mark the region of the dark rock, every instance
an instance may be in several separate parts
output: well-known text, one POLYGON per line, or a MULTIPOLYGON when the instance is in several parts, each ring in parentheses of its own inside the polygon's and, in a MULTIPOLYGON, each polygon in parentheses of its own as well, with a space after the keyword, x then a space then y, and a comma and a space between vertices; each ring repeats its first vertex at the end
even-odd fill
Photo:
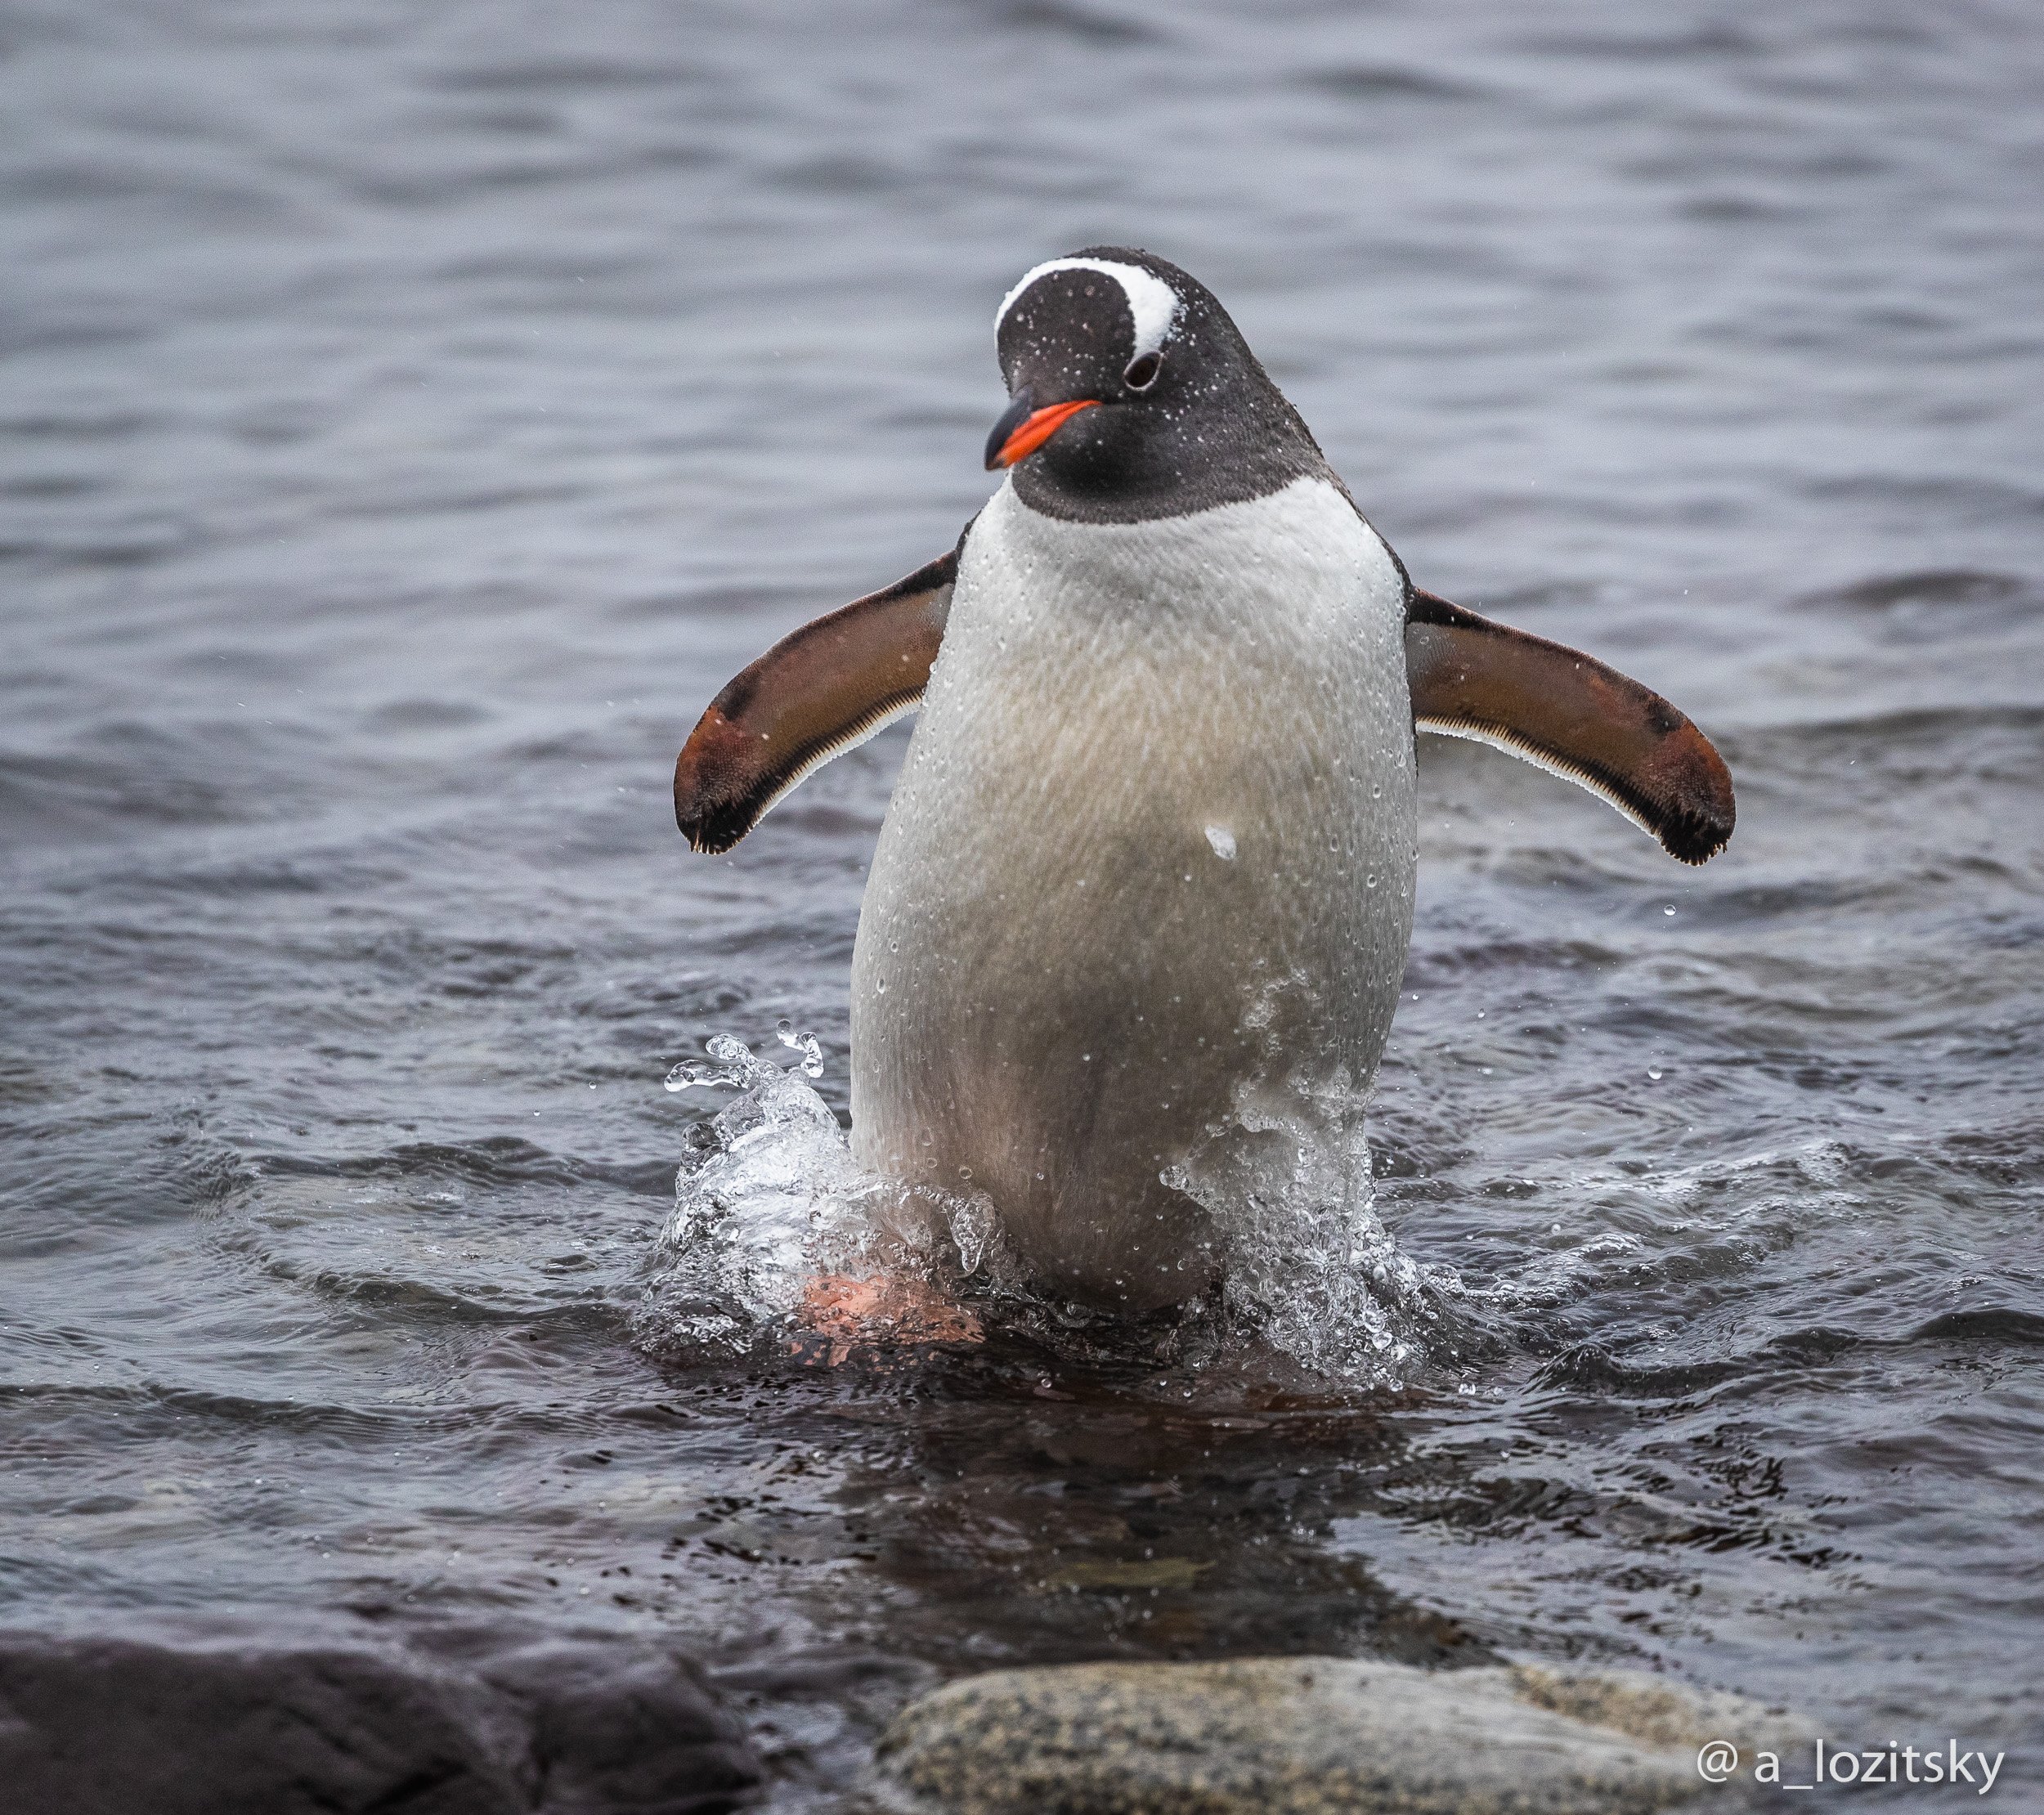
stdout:
POLYGON ((607 1638, 533 1642, 527 1634, 431 1634, 415 1644, 378 1643, 336 1633, 294 1642, 243 1629, 187 1627, 143 1635, 82 1637, 0 1632, 0 1811, 13 1815, 718 1815, 751 1802, 762 1776, 738 1723, 722 1708, 694 1665, 652 1645, 607 1638))
POLYGON ((531 1807, 541 1815, 698 1815, 740 1806, 738 1793, 757 1785, 760 1776, 737 1722, 720 1708, 696 1667, 662 1651, 612 1646, 546 1642, 487 1666, 486 1679, 522 1704, 531 1719, 531 1750, 540 1796, 531 1807))

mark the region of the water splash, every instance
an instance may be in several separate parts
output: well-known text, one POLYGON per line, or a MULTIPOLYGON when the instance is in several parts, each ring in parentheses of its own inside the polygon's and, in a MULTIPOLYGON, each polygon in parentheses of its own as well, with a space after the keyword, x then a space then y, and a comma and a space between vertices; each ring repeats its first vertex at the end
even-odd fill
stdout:
MULTIPOLYGON (((878 1176, 857 1166, 836 1115, 809 1084, 823 1069, 820 1042, 782 1021, 777 1038, 801 1060, 785 1069, 726 1033, 706 1042, 707 1061, 683 1061, 668 1076, 669 1090, 719 1086, 736 1094, 690 1135, 692 1153, 677 1176, 675 1207, 653 1254, 634 1333, 655 1351, 763 1354, 807 1332, 837 1328, 849 1300, 887 1307, 891 1293, 922 1308, 894 1325, 943 1341, 947 1306, 975 1328, 990 1320, 1058 1348, 1109 1353, 1127 1332, 1034 1289, 1008 1241, 996 1204, 964 1177, 953 1191, 878 1176)), ((1249 1350, 1275 1352, 1313 1373, 1374 1384, 1410 1379, 1444 1334, 1441 1309, 1460 1289, 1453 1273, 1424 1271, 1398 1248, 1375 1211, 1360 1096, 1342 1078, 1315 1082, 1297 1075, 1238 1085, 1230 1114, 1162 1181, 1209 1214, 1227 1248, 1224 1283, 1213 1298, 1184 1307, 1162 1342, 1177 1358, 1203 1369, 1249 1350)))
POLYGON ((1209 1127, 1205 1141, 1182 1163, 1163 1172, 1163 1181, 1207 1210, 1229 1238, 1221 1298, 1226 1319, 1240 1333, 1262 1339, 1316 1372, 1387 1383, 1407 1379, 1426 1360, 1440 1320, 1440 1298, 1454 1293, 1455 1280, 1428 1273, 1400 1249, 1376 1212, 1360 1096, 1342 1078, 1319 1083, 1294 1076, 1275 1082, 1248 1080, 1236 1087, 1231 1117, 1209 1127))
POLYGON ((921 1298, 923 1339, 937 1339, 961 1326, 930 1308, 966 1295, 997 1295, 1015 1289, 1018 1274, 990 1199, 885 1179, 856 1166, 835 1114, 809 1083, 824 1071, 820 1041, 783 1020, 777 1031, 780 1044, 803 1055, 797 1065, 783 1069, 729 1034, 705 1042, 712 1064, 684 1060, 666 1078, 672 1091, 703 1086, 735 1088, 737 1095, 690 1134, 691 1154, 677 1174, 675 1208, 656 1247, 634 1332, 643 1345, 662 1351, 756 1352, 782 1343, 816 1306, 842 1302, 845 1282, 880 1279, 933 1290, 921 1298))
POLYGON ((733 1037, 719 1034, 706 1041, 706 1050, 718 1064, 708 1064, 700 1060, 685 1060, 676 1063, 664 1079, 664 1089, 674 1093, 699 1087, 726 1087, 749 1082, 749 1068, 754 1062, 750 1049, 733 1037))
POLYGON ((676 1207, 660 1239, 640 1318, 642 1333, 657 1343, 742 1351, 754 1347, 765 1329, 791 1314, 800 1302, 805 1252, 813 1225, 851 1171, 845 1141, 832 1111, 797 1074, 760 1058, 735 1037, 719 1033, 705 1043, 713 1064, 683 1060, 667 1076, 666 1088, 677 1091, 699 1087, 735 1087, 740 1094, 690 1134, 693 1153, 677 1176, 676 1207))
POLYGON ((799 1067, 805 1077, 813 1079, 821 1078, 824 1069, 820 1042, 813 1032, 797 1033, 790 1020, 784 1018, 778 1023, 777 1033, 780 1043, 785 1047, 800 1051, 803 1055, 799 1067))

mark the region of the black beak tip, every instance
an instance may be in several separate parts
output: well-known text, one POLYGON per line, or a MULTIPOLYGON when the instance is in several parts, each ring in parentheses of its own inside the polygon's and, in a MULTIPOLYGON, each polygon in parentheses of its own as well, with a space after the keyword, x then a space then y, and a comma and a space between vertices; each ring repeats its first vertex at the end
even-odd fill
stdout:
POLYGON ((987 441, 984 457, 984 468, 988 471, 997 470, 1001 464, 1000 454, 1014 432, 1033 411, 1033 401, 1031 388, 1025 386, 1011 398, 1010 405, 997 421, 987 441))

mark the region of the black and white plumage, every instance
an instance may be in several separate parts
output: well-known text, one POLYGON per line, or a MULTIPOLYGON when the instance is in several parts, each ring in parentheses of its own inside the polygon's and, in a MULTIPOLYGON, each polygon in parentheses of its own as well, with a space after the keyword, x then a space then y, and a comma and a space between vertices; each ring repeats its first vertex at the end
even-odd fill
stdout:
POLYGON ((921 693, 922 711, 873 858, 852 966, 853 1144, 864 1164, 900 1178, 991 1197, 1011 1245, 1040 1279, 1078 1297, 1141 1310, 1194 1296, 1227 1266, 1234 1177, 1246 1153, 1318 1150, 1360 1167, 1359 1108, 1388 1033, 1410 928, 1415 849, 1414 724, 1494 742, 1595 790, 1690 863, 1721 849, 1732 827, 1731 785, 1715 750, 1673 706, 1598 662, 1418 592, 1213 295, 1185 271, 1147 253, 1100 246, 1036 267, 1002 302, 996 342, 1011 400, 987 449, 1007 477, 945 561, 793 635, 731 683, 692 737, 677 769, 677 816, 699 848, 727 848, 803 773, 921 693))

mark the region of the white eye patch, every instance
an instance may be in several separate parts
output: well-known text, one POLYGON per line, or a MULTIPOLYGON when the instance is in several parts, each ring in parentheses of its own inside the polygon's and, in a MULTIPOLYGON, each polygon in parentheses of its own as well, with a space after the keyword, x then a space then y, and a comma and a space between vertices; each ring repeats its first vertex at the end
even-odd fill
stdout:
POLYGON ((1177 292, 1156 275, 1142 267, 1123 262, 1085 258, 1060 258, 1043 262, 1028 271, 1005 297, 995 317, 996 334, 1015 302, 1034 283, 1047 275, 1072 269, 1094 271, 1114 279, 1123 287, 1134 325, 1134 344, 1131 361, 1159 350, 1182 303, 1177 292))

